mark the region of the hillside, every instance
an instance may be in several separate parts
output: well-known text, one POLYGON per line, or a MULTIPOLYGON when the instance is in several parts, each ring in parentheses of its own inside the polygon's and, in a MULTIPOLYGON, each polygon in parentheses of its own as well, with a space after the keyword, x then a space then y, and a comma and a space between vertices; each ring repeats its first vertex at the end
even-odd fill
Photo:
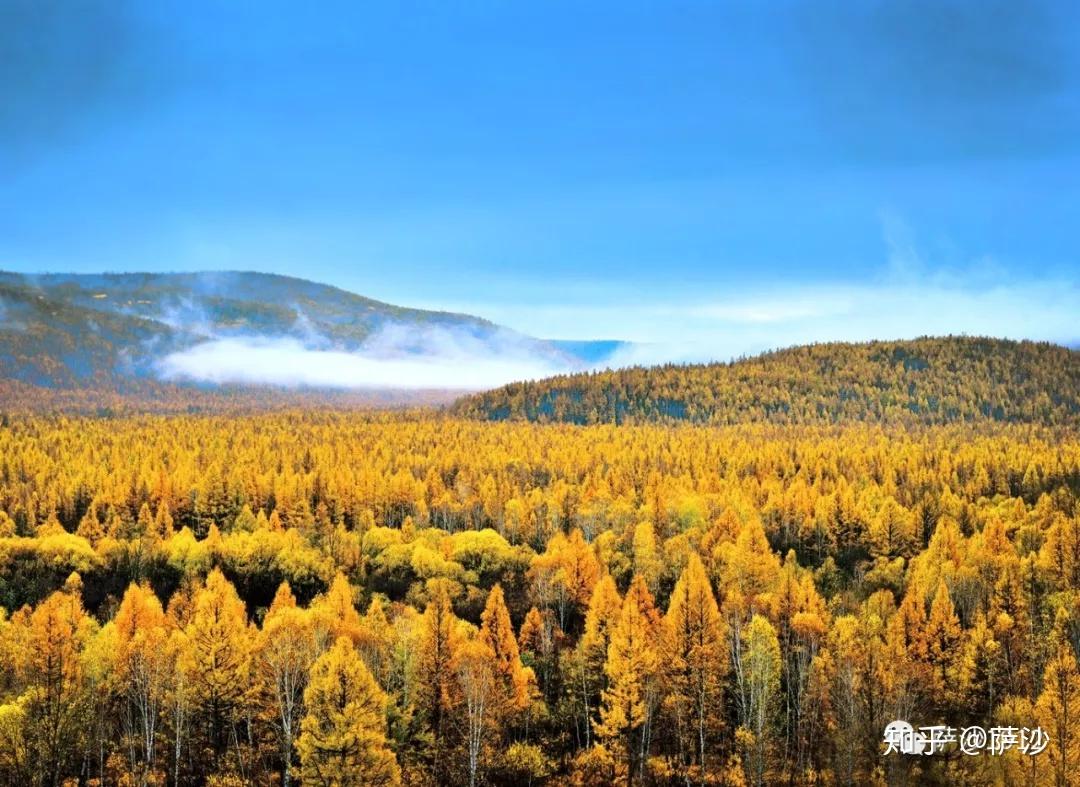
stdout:
MULTIPOLYGON (((293 353, 312 351, 355 354, 376 359, 434 356, 452 349, 481 356, 516 353, 518 357, 541 359, 552 368, 581 368, 614 351, 617 342, 551 342, 519 334, 471 315, 399 307, 319 283, 283 276, 249 272, 158 274, 60 274, 28 275, 0 272, 0 379, 47 389, 158 392, 168 356, 215 342, 283 343, 293 353)), ((426 385, 410 387, 441 388, 437 379, 426 385)), ((180 383, 201 382, 198 378, 173 380, 180 383)))
POLYGON ((158 322, 183 333, 197 335, 254 332, 275 335, 304 335, 314 331, 330 340, 353 349, 378 328, 390 322, 460 328, 481 336, 499 329, 494 323, 468 315, 406 308, 367 298, 335 287, 293 277, 254 272, 225 272, 191 273, 54 274, 30 275, 0 272, 0 285, 75 307, 158 322))
POLYGON ((661 366, 559 376, 534 382, 516 383, 459 400, 453 408, 457 414, 480 419, 548 421, 576 423, 679 422, 722 424, 749 422, 798 423, 882 422, 935 423, 988 421, 1076 425, 1080 420, 1080 352, 1051 344, 981 338, 951 337, 885 342, 824 344, 795 347, 729 363, 661 366))

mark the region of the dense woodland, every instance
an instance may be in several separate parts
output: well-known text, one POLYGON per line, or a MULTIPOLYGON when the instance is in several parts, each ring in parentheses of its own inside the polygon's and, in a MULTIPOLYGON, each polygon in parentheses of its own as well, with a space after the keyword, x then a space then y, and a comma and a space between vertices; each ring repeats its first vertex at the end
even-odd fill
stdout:
POLYGON ((0 429, 0 746, 0 784, 628 785, 745 784, 1068 784, 1080 767, 1080 441, 1071 427, 981 423, 907 429, 881 426, 582 426, 478 422, 441 416, 304 410, 250 415, 89 417, 8 415, 0 429), (1041 726, 1052 738, 1044 754, 882 756, 882 729, 896 717, 922 724, 1041 726))
POLYGON ((1056 345, 985 338, 949 337, 890 342, 840 343, 801 346, 722 364, 643 367, 562 376, 513 384, 462 400, 454 410, 461 415, 494 420, 524 420, 583 424, 687 421, 714 425, 750 422, 789 424, 868 422, 913 425, 989 421, 1080 425, 1080 352, 1056 345))
POLYGON ((313 389, 248 386, 216 386, 200 387, 147 380, 134 380, 120 389, 105 387, 66 388, 34 385, 0 377, 0 416, 31 413, 44 414, 91 415, 102 417, 147 414, 206 414, 233 415, 304 409, 328 409, 339 411, 382 409, 400 410, 423 407, 441 407, 452 403, 461 392, 435 389, 317 390, 313 389))

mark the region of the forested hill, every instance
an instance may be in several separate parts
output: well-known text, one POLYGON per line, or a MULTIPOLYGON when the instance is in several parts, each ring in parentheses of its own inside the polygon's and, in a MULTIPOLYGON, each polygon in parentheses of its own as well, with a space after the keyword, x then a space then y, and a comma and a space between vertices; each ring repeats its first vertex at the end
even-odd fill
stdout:
POLYGON ((516 383, 459 400, 453 407, 457 414, 489 420, 523 420, 577 423, 685 422, 719 424, 751 422, 802 423, 888 422, 901 424, 994 421, 1080 426, 1080 352, 1053 344, 983 338, 948 337, 862 343, 832 343, 801 346, 725 363, 698 365, 670 365, 558 376, 538 381, 516 383))
MULTIPOLYGON (((49 397, 54 390, 92 393, 100 399, 117 392, 162 399, 172 396, 172 389, 160 385, 163 361, 171 355, 214 341, 240 341, 364 355, 377 358, 435 356, 453 351, 483 358, 511 353, 561 369, 579 369, 603 360, 621 346, 619 342, 553 341, 526 336, 471 315, 396 306, 319 283, 291 277, 254 272, 79 274, 24 274, 0 271, 0 404, 13 402, 11 383, 34 392, 30 398, 49 397)), ((429 389, 440 389, 440 381, 432 380, 429 389)))

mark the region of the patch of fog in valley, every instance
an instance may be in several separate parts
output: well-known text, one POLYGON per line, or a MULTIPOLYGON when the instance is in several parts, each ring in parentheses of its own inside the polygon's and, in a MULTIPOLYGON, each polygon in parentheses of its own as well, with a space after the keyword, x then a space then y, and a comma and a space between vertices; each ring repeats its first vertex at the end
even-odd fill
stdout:
POLYGON ((156 361, 157 374, 165 380, 218 384, 232 384, 343 389, 436 389, 481 390, 518 380, 535 379, 584 368, 584 364, 546 344, 507 330, 495 330, 481 334, 466 328, 387 323, 373 333, 355 351, 333 345, 301 312, 290 336, 212 336, 207 340, 168 354, 156 361))

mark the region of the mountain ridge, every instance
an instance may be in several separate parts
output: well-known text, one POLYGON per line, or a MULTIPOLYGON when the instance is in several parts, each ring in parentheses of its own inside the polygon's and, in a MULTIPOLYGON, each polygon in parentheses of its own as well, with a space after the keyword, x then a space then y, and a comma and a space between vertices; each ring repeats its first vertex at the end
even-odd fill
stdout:
MULTIPOLYGON (((212 341, 234 340, 289 341, 289 348, 350 353, 376 352, 382 357, 410 357, 436 353, 448 340, 455 351, 481 353, 512 347, 514 352, 547 360, 551 366, 580 367, 614 351, 612 342, 557 342, 529 337, 479 317, 462 313, 397 306, 334 286, 286 275, 244 271, 73 274, 69 273, 22 274, 0 270, 0 375, 40 387, 65 388, 96 386, 123 390, 162 377, 162 359, 212 341)), ((444 388, 435 381, 429 388, 444 388)))
POLYGON ((46 391, 75 392, 57 401, 113 401, 114 397, 206 403, 192 392, 217 391, 223 401, 249 403, 276 390, 311 391, 313 396, 275 397, 283 402, 454 403, 449 412, 470 418, 564 422, 577 424, 643 422, 721 424, 763 421, 789 423, 1001 421, 1080 425, 1080 351, 1049 343, 960 336, 856 343, 848 342, 798 345, 724 363, 680 364, 562 373, 531 373, 535 369, 596 369, 625 345, 618 341, 537 340, 473 315, 396 306, 336 287, 290 276, 243 271, 167 273, 25 274, 0 272, 0 401, 18 403, 46 391), (221 350, 226 364, 282 346, 281 364, 388 363, 379 381, 366 385, 368 366, 354 371, 352 390, 379 390, 376 396, 320 396, 336 386, 304 382, 288 384, 168 376, 166 368, 188 369, 221 350), (508 365, 503 379, 525 379, 505 385, 473 385, 481 392, 458 398, 428 370, 441 365, 443 375, 458 375, 482 355, 508 353, 515 362, 523 356, 544 361, 534 366, 508 365), (434 392, 432 396, 393 396, 393 388, 434 392))
POLYGON ((903 341, 841 342, 799 345, 725 363, 664 365, 555 376, 545 380, 513 383, 459 399, 451 409, 458 415, 487 420, 520 420, 582 424, 640 422, 725 424, 751 422, 794 423, 839 423, 855 421, 914 423, 985 421, 1080 425, 1080 352, 1052 343, 951 335, 903 341))

